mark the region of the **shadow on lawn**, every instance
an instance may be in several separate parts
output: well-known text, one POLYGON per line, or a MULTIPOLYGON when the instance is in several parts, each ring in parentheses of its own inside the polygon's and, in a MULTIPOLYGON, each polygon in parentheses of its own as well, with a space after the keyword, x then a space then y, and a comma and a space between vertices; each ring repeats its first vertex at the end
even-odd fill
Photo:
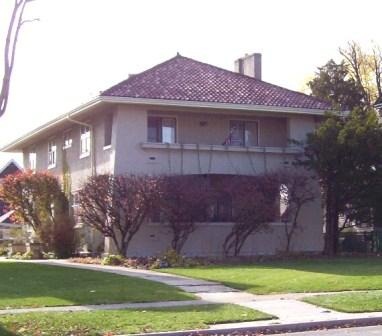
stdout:
POLYGON ((50 306, 111 303, 164 301, 175 300, 190 300, 190 295, 179 290, 156 282, 121 275, 90 270, 82 270, 73 268, 12 262, 0 263, 0 272, 2 279, 0 283, 0 307, 15 307, 50 306))
POLYGON ((382 257, 371 257, 365 258, 355 257, 342 257, 332 258, 316 257, 318 258, 299 259, 258 262, 249 262, 238 265, 236 264, 230 264, 211 266, 207 266, 206 269, 213 269, 217 270, 227 268, 235 268, 239 269, 244 268, 257 269, 260 271, 269 269, 270 270, 275 270, 279 269, 284 270, 298 271, 314 273, 318 273, 343 276, 382 276, 382 257))
POLYGON ((14 333, 15 332, 10 331, 4 327, 0 325, 0 336, 14 336, 18 335, 14 333))

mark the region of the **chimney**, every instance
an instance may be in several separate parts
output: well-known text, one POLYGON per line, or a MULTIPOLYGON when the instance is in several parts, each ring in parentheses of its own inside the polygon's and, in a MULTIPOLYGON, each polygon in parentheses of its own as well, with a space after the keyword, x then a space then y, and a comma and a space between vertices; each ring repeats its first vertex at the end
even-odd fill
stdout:
POLYGON ((261 54, 259 53, 255 53, 250 55, 247 54, 243 57, 235 61, 235 72, 242 74, 261 80, 262 76, 262 69, 261 54))

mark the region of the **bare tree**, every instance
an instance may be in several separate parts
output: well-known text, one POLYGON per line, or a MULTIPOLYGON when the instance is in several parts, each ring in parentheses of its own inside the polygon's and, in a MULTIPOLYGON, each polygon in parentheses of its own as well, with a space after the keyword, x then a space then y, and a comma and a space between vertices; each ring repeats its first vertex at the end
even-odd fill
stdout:
POLYGON ((0 94, 0 117, 3 115, 7 107, 10 87, 10 83, 11 77, 13 71, 15 59, 16 47, 19 34, 21 28, 26 22, 30 22, 35 20, 24 20, 23 17, 24 11, 27 3, 34 0, 15 0, 7 32, 4 49, 4 68, 3 79, 0 94))
POLYGON ((85 224, 93 228, 101 233, 106 237, 110 237, 113 241, 120 255, 126 256, 128 246, 132 238, 136 234, 147 217, 157 198, 158 179, 149 176, 123 175, 114 176, 109 174, 90 176, 79 192, 80 217, 85 224))
POLYGON ((284 224, 286 243, 285 253, 290 251, 292 239, 297 231, 302 229, 298 224, 298 222, 301 211, 305 205, 313 201, 317 196, 317 194, 313 188, 313 179, 305 173, 295 170, 291 171, 283 171, 279 173, 280 191, 280 203, 284 209, 282 213, 280 212, 281 220, 284 224))
POLYGON ((180 253, 185 243, 189 237, 196 229, 196 222, 205 220, 205 215, 208 204, 212 194, 210 190, 208 181, 203 176, 187 175, 189 176, 182 175, 178 176, 166 176, 162 178, 161 189, 161 196, 160 209, 164 221, 168 224, 172 234, 171 248, 180 253))
POLYGON ((366 52, 357 42, 352 41, 348 43, 347 48, 340 48, 339 51, 345 61, 352 76, 352 77, 361 89, 363 96, 363 101, 367 107, 372 107, 378 97, 382 95, 381 81, 382 65, 382 55, 380 47, 376 45, 373 48, 371 53, 366 52))

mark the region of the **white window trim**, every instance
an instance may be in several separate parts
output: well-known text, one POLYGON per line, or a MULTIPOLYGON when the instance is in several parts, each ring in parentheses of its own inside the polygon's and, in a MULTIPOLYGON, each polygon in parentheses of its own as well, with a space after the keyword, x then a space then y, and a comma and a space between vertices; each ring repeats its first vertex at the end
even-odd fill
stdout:
POLYGON ((51 169, 56 167, 57 165, 57 144, 55 140, 53 139, 48 141, 48 169, 51 169), (55 153, 54 157, 54 161, 53 163, 49 163, 49 159, 50 153, 55 153), (54 143, 54 151, 50 151, 49 148, 51 143, 54 143))
POLYGON ((112 148, 112 147, 111 143, 110 145, 103 146, 103 150, 107 150, 112 148))
POLYGON ((80 159, 82 159, 90 156, 90 151, 80 154, 80 159))
POLYGON ((79 132, 80 130, 80 155, 80 159, 85 158, 90 156, 91 148, 92 145, 91 144, 92 141, 91 136, 91 128, 87 126, 81 126, 79 132), (87 151, 86 152, 82 152, 82 143, 86 133, 85 134, 82 134, 81 129, 82 131, 82 127, 85 127, 89 129, 89 131, 87 133, 90 135, 86 136, 86 138, 89 142, 89 147, 87 151))
POLYGON ((71 134, 71 130, 66 130, 68 131, 64 131, 63 136, 63 145, 62 149, 64 149, 64 150, 72 147, 73 141, 73 137, 70 137, 70 145, 65 145, 65 137, 66 135, 70 135, 71 134))
MULTIPOLYGON (((179 135, 179 116, 165 113, 161 114, 160 112, 149 112, 147 116, 147 120, 146 127, 147 127, 146 132, 148 132, 148 125, 147 125, 149 116, 150 117, 161 118, 170 118, 175 119, 175 139, 174 143, 160 142, 149 142, 151 143, 168 144, 173 145, 171 144, 176 144, 178 143, 179 135)), ((146 139, 148 139, 148 134, 146 134, 146 139)))
POLYGON ((36 150, 32 150, 34 151, 29 151, 28 156, 28 161, 29 169, 33 171, 34 172, 36 171, 37 165, 37 154, 36 150), (32 154, 34 154, 34 161, 33 159, 34 166, 32 167, 31 153, 32 154))
POLYGON ((235 119, 229 119, 228 121, 228 125, 229 133, 231 130, 230 128, 231 122, 238 121, 246 123, 247 122, 256 122, 257 124, 257 146, 249 146, 246 144, 244 144, 244 146, 229 145, 231 146, 240 147, 261 147, 260 140, 260 119, 239 118, 235 119))

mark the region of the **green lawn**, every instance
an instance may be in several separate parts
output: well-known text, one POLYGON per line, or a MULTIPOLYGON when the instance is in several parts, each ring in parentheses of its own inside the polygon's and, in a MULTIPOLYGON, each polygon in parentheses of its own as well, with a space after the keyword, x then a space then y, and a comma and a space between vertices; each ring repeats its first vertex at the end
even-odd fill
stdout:
POLYGON ((64 306, 68 305, 135 302, 167 301, 172 300, 189 300, 195 297, 174 287, 150 281, 113 274, 88 270, 81 270, 72 268, 32 264, 12 262, 0 262, 0 309, 21 307, 64 306))
POLYGON ((350 293, 346 293, 327 295, 319 295, 311 297, 305 298, 303 301, 327 308, 343 312, 353 313, 364 312, 371 312, 382 311, 382 291, 370 291, 372 292, 350 293))
POLYGON ((18 315, 12 315, 0 317, 0 336, 23 335, 38 335, 61 336, 73 335, 77 336, 98 335, 108 335, 147 332, 205 328, 211 324, 272 319, 271 316, 254 310, 234 305, 207 305, 203 306, 194 306, 171 308, 136 310, 103 311, 89 312, 65 313, 38 313, 18 315))
POLYGON ((212 266, 189 268, 179 268, 167 269, 161 270, 165 272, 220 282, 228 286, 258 294, 301 292, 314 292, 382 289, 382 258, 338 258, 334 259, 321 259, 286 261, 281 261, 235 266, 230 265, 220 266, 212 266))

